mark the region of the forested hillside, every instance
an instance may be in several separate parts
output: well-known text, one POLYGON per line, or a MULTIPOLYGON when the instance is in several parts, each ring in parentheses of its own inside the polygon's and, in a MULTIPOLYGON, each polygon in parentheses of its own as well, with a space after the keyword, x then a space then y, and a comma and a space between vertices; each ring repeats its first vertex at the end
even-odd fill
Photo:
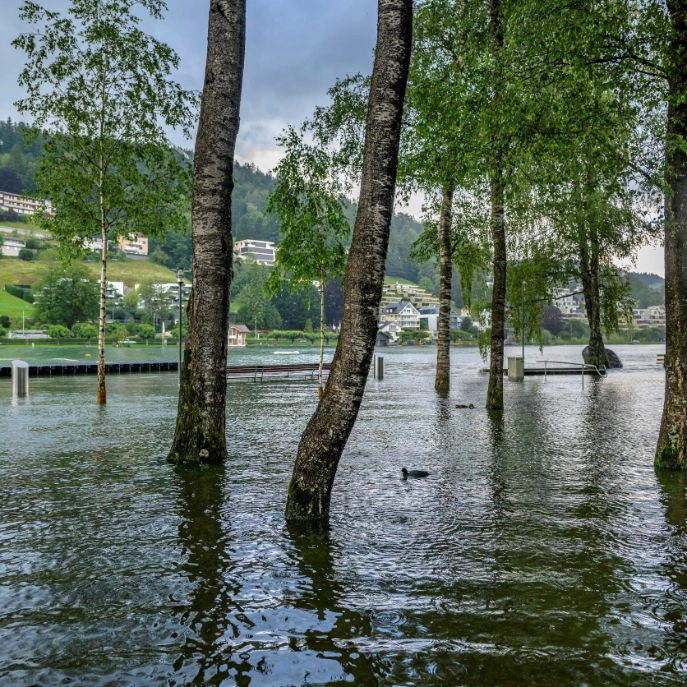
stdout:
MULTIPOLYGON (((266 197, 274 187, 274 178, 258 169, 255 165, 236 163, 234 173, 235 183, 232 206, 232 226, 235 239, 255 239, 279 242, 279 225, 274 217, 265 216, 266 197)), ((0 189, 14 193, 31 192, 35 187, 34 178, 36 157, 40 154, 40 143, 36 142, 29 148, 25 147, 22 132, 22 124, 9 120, 0 122, 0 189)), ((416 282, 424 276, 434 280, 436 270, 427 266, 420 267, 409 258, 411 246, 421 231, 423 226, 407 214, 395 214, 392 223, 386 274, 416 282)), ((191 268, 191 242, 189 234, 181 235, 170 232, 163 242, 150 240, 150 251, 152 259, 173 269, 180 266, 186 269, 191 268)), ((350 202, 348 209, 351 219, 355 217, 356 205, 350 202)), ((182 151, 192 161, 193 153, 189 149, 182 151)), ((438 271, 436 277, 438 289, 438 271)))

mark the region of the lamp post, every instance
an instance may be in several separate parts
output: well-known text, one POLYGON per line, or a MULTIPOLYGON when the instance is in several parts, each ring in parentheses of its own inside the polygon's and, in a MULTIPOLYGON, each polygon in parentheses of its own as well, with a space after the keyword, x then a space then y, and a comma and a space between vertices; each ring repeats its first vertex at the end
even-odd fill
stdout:
POLYGON ((182 290, 184 279, 184 270, 180 267, 177 271, 179 306, 179 338, 178 361, 178 383, 180 388, 181 382, 182 360, 182 341, 183 337, 182 335, 183 331, 182 322, 182 290))
POLYGON ((522 352, 523 368, 524 370, 525 350, 525 287, 526 281, 523 281, 522 284, 522 352))

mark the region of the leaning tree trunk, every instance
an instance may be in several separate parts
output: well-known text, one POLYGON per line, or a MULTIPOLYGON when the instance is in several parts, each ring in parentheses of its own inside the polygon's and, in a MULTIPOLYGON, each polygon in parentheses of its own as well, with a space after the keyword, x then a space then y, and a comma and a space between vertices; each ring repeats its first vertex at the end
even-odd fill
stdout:
POLYGON ((592 226, 589 233, 589 248, 586 244, 586 232, 584 232, 580 247, 580 269, 586 313, 590 329, 589 352, 586 362, 601 369, 606 367, 606 356, 601 329, 601 317, 599 269, 599 249, 598 234, 592 226))
POLYGON ((286 516, 288 520, 314 520, 328 517, 332 487, 340 457, 356 420, 366 383, 378 329, 378 315, 381 298, 394 197, 402 113, 410 58, 412 29, 412 0, 378 0, 378 23, 377 46, 368 106, 363 167, 359 204, 348 261, 345 282, 344 312, 339 340, 324 395, 302 436, 288 493, 286 516))
POLYGON ((438 321, 437 358, 435 385, 436 392, 447 393, 450 387, 450 325, 452 278, 452 262, 451 239, 452 209, 453 196, 454 190, 452 186, 446 186, 443 191, 442 206, 439 225, 440 298, 440 309, 438 321))
POLYGON ((318 398, 322 400, 323 394, 323 365, 325 338, 325 284, 326 274, 323 266, 322 268, 320 278, 320 348, 319 355, 318 378, 318 398))
POLYGON ((245 49, 246 0, 210 0, 207 60, 199 126, 195 150, 192 210, 193 266, 193 287, 188 308, 188 333, 183 360, 175 436, 168 459, 173 462, 212 463, 223 461, 227 455, 225 429, 227 346, 230 286, 232 275, 231 196, 233 188, 234 149, 239 127, 239 116, 245 49))
POLYGON ((684 147, 687 136, 687 103, 684 96, 687 91, 687 0, 674 0, 668 3, 673 31, 669 55, 669 83, 666 160, 665 231, 666 348, 666 380, 664 409, 655 460, 656 466, 674 469, 687 469, 687 156, 684 147))
POLYGON ((498 169, 491 182, 491 229, 494 254, 493 259, 493 279, 491 321, 490 372, 486 408, 490 410, 504 410, 503 397, 504 355, 505 329, 505 313, 507 256, 503 180, 502 172, 498 169))
MULTIPOLYGON (((490 371, 486 405, 487 410, 503 410, 503 380, 504 360, 507 251, 505 225, 505 209, 504 176, 501 155, 496 151, 490 184, 491 204, 491 228, 493 248, 493 281, 491 318, 490 371)), ((490 28, 492 36, 492 50, 496 57, 503 47, 504 41, 501 0, 490 0, 490 28)), ((493 141, 498 150, 498 133, 493 141)), ((496 98, 498 98, 500 89, 497 89, 496 98)))

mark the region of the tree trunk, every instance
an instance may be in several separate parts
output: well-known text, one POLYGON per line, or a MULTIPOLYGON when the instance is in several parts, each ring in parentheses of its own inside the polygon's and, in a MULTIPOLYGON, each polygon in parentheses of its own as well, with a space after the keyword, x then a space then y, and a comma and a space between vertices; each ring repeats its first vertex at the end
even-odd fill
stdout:
POLYGON ((490 352, 491 356, 489 381, 486 406, 487 410, 503 410, 504 345, 505 337, 505 308, 507 257, 503 180, 503 176, 499 169, 491 181, 491 229, 494 252, 493 263, 493 279, 491 321, 491 345, 490 352))
POLYGON ((180 463, 216 463, 226 459, 225 414, 229 303, 232 269, 231 201, 235 144, 239 127, 239 116, 245 49, 246 0, 210 0, 207 60, 199 126, 195 150, 192 210, 193 286, 188 308, 188 331, 183 360, 175 436, 168 459, 180 463))
POLYGON ((436 392, 447 393, 450 387, 450 324, 452 280, 452 261, 451 238, 453 187, 448 185, 443 191, 442 207, 439 225, 440 286, 440 309, 438 321, 437 358, 435 385, 436 392))
POLYGON ((587 234, 583 231, 580 246, 580 270, 587 317, 590 328, 588 363, 601 369, 606 367, 606 357, 601 328, 600 284, 599 279, 599 244, 597 231, 591 226, 589 233, 589 246, 587 246, 587 234))
POLYGON ((318 398, 322 400, 323 394, 323 362, 325 339, 324 335, 325 323, 325 272, 323 268, 320 277, 320 351, 318 377, 318 398))
POLYGON ((104 188, 106 172, 106 167, 104 151, 105 127, 105 116, 107 97, 107 90, 109 70, 108 53, 108 42, 106 38, 103 48, 104 58, 101 79, 101 90, 99 134, 99 199, 101 230, 101 234, 103 245, 101 255, 101 274, 98 349, 98 379, 97 404, 106 405, 105 354, 105 333, 108 247, 107 242, 107 219, 105 205, 104 188))
POLYGON ((288 520, 316 520, 328 517, 332 487, 339 460, 356 419, 365 387, 378 330, 378 321, 394 198, 401 123, 410 56, 412 31, 412 0, 378 0, 378 23, 377 44, 368 109, 360 199, 346 271, 344 311, 339 340, 324 395, 302 436, 288 493, 286 516, 288 520))
MULTIPOLYGON (((505 313, 507 254, 505 223, 503 161, 500 152, 496 133, 494 142, 495 146, 492 174, 490 182, 491 200, 491 230, 494 253, 493 262, 493 285, 491 319, 490 372, 486 406, 487 410, 503 410, 503 385, 505 326, 505 313)), ((500 0, 490 0, 490 28, 492 36, 492 51, 497 56, 504 44, 502 18, 502 9, 500 0)), ((497 99, 499 94, 497 89, 497 99)))
POLYGON ((657 467, 683 470, 687 468, 687 155, 684 149, 684 142, 687 138, 687 103, 683 97, 687 87, 687 0, 674 0, 668 4, 673 31, 669 54, 669 82, 666 157, 665 234, 666 346, 666 382, 664 408, 655 461, 657 467))
POLYGON ((108 255, 107 236, 107 231, 103 216, 102 228, 101 232, 103 243, 101 255, 101 272, 100 295, 99 323, 98 332, 98 355, 97 404, 106 404, 105 354, 105 331, 106 309, 107 271, 107 259, 108 255))

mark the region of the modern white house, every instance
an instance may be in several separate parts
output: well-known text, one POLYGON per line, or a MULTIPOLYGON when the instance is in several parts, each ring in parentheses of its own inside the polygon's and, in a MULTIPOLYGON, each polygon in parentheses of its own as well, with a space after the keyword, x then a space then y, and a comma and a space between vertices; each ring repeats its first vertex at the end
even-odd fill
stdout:
POLYGON ((238 325, 232 323, 229 327, 228 340, 228 347, 246 347, 246 337, 250 330, 246 325, 240 324, 238 325))
MULTIPOLYGON (((427 322, 428 330, 433 331, 438 331, 439 307, 437 306, 420 308, 419 313, 419 321, 423 320, 427 322)), ((462 319, 458 314, 451 310, 450 315, 450 320, 449 329, 459 329, 462 319)))
POLYGON ((380 322, 388 322, 397 324, 403 329, 420 329, 419 318, 419 312, 412 303, 401 301, 402 302, 383 305, 380 312, 380 322))
POLYGON ((2 255, 6 257, 18 257, 19 251, 26 247, 26 241, 16 237, 6 235, 3 237, 4 241, 2 248, 2 255))
POLYGON ((101 252, 103 247, 103 241, 102 237, 93 237, 88 239, 84 239, 84 248, 87 250, 101 252))
POLYGON ((240 260, 245 260, 251 255, 258 264, 274 266, 276 257, 276 250, 274 242, 247 239, 235 241, 234 248, 234 253, 236 258, 240 260))

